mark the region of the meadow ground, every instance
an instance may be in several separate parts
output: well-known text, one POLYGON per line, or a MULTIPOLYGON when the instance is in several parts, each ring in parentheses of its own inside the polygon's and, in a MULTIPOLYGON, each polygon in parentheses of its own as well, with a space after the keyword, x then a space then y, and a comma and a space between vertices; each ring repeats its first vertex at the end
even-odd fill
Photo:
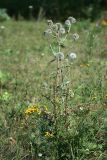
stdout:
MULTIPOLYGON (((28 120, 25 115, 25 111, 30 103, 40 103, 45 104, 48 108, 49 112, 51 112, 51 104, 41 96, 41 93, 46 92, 42 89, 42 85, 49 81, 49 77, 55 68, 56 66, 55 62, 49 63, 53 58, 53 56, 49 48, 49 44, 44 37, 43 33, 46 27, 45 21, 42 22, 10 21, 0 23, 0 26, 5 26, 0 28, 0 160, 37 160, 41 159, 45 160, 56 160, 55 156, 56 154, 55 149, 49 140, 39 139, 39 142, 35 131, 37 127, 33 118, 28 120), (47 144, 42 144, 43 142, 47 144)), ((69 105, 74 111, 72 122, 72 126, 71 137, 63 139, 62 140, 67 142, 73 139, 72 150, 69 154, 68 151, 64 151, 66 147, 65 143, 57 142, 59 146, 58 151, 57 159, 67 160, 107 160, 107 88, 107 27, 99 26, 93 23, 93 24, 88 21, 82 21, 72 26, 71 32, 77 32, 80 37, 76 43, 68 41, 63 49, 66 54, 70 50, 73 52, 77 53, 77 58, 72 66, 71 78, 73 94, 69 105), (62 151, 63 155, 60 155, 62 151)))

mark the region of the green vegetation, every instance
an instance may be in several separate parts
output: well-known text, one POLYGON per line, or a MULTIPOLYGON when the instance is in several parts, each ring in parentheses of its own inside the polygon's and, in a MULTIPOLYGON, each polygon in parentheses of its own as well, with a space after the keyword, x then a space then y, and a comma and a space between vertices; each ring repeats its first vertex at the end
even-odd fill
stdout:
MULTIPOLYGON (((70 85, 68 81, 66 81, 61 89, 60 80, 58 81, 58 85, 54 82, 55 78, 55 74, 58 68, 56 67, 57 63, 56 61, 50 62, 53 60, 53 56, 49 47, 49 42, 45 38, 43 33, 47 26, 44 21, 40 22, 12 21, 5 21, 0 24, 0 159, 3 160, 107 160, 107 44, 106 46, 107 38, 107 26, 103 27, 94 23, 90 23, 89 21, 82 21, 72 25, 70 33, 78 33, 80 38, 76 41, 71 41, 71 37, 63 44, 61 44, 61 49, 66 54, 70 51, 77 54, 77 59, 72 64, 70 68, 70 85), (66 102, 67 104, 63 107, 62 96, 68 96, 66 90, 66 85, 70 91, 70 96, 66 102), (67 111, 62 109, 67 106, 67 111), (53 90, 54 86, 56 88, 54 93, 53 90), (56 113, 55 110, 55 105, 56 107, 56 113)), ((64 76, 68 73, 65 67, 64 76)), ((52 41, 56 50, 56 42, 52 41)))

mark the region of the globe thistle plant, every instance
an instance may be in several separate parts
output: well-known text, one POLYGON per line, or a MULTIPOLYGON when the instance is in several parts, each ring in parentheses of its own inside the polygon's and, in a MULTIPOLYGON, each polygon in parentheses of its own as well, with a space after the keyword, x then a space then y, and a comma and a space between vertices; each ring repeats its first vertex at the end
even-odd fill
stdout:
MULTIPOLYGON (((72 17, 69 17, 65 22, 64 24, 59 23, 55 23, 51 20, 48 20, 47 22, 48 26, 44 33, 45 37, 46 37, 52 53, 53 55, 53 60, 50 62, 55 62, 56 64, 56 69, 54 73, 54 77, 51 80, 52 80, 52 83, 48 85, 49 91, 49 93, 48 94, 46 89, 46 96, 45 94, 43 95, 46 99, 52 103, 53 107, 54 122, 55 130, 54 132, 58 132, 56 131, 60 128, 58 120, 59 119, 59 115, 63 115, 65 117, 64 119, 64 123, 66 127, 68 122, 68 117, 69 103, 70 99, 74 94, 71 87, 71 67, 72 63, 77 57, 76 53, 72 52, 73 51, 65 52, 65 42, 67 41, 68 37, 73 37, 71 38, 75 41, 78 40, 79 36, 77 33, 71 34, 71 27, 75 22, 76 24, 76 19, 72 17), (51 87, 51 92, 50 90, 51 87)), ((49 81, 49 82, 50 83, 51 81, 49 81)))

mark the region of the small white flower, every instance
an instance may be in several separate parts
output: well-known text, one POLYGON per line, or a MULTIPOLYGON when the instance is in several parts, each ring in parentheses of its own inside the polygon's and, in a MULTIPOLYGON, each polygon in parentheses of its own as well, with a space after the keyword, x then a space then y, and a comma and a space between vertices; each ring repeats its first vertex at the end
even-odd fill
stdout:
POLYGON ((33 6, 31 5, 27 8, 32 9, 33 9, 33 6))
POLYGON ((73 17, 69 17, 68 20, 70 20, 71 23, 76 23, 76 19, 73 17))
POLYGON ((2 30, 5 29, 5 26, 0 26, 0 27, 2 30))
POLYGON ((55 57, 56 59, 62 61, 60 60, 64 60, 64 53, 63 52, 59 52, 55 54, 55 57))
POLYGON ((66 20, 65 23, 66 26, 70 27, 71 25, 71 24, 70 20, 66 20))
POLYGON ((79 39, 79 35, 76 33, 75 32, 72 36, 72 37, 74 40, 78 40, 79 39))
POLYGON ((45 54, 43 53, 41 53, 41 55, 43 58, 45 54))
POLYGON ((71 61, 77 58, 76 53, 70 53, 68 56, 68 60, 71 61))
POLYGON ((52 30, 51 29, 47 29, 44 33, 45 36, 50 36, 52 34, 52 30))
POLYGON ((42 157, 42 153, 38 153, 38 157, 42 157))
POLYGON ((60 28, 59 31, 60 34, 65 34, 65 29, 64 28, 60 28))
POLYGON ((80 107, 80 110, 83 111, 83 107, 80 107))

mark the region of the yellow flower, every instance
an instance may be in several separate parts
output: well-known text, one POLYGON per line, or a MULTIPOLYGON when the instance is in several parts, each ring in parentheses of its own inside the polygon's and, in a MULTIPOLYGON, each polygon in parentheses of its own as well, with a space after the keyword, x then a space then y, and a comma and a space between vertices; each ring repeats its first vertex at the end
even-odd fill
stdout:
POLYGON ((40 114, 41 112, 41 110, 37 107, 39 106, 30 106, 25 110, 25 114, 30 114, 35 112, 36 113, 40 114))
POLYGON ((47 131, 46 133, 45 131, 45 137, 53 137, 53 133, 51 133, 47 131))
POLYGON ((102 20, 101 23, 102 26, 107 26, 107 21, 106 20, 102 20))
POLYGON ((89 64, 80 64, 80 67, 89 67, 91 65, 89 64))
POLYGON ((107 94, 105 94, 106 99, 107 98, 107 94))
POLYGON ((94 100, 98 97, 94 96, 93 95, 92 100, 94 100))

